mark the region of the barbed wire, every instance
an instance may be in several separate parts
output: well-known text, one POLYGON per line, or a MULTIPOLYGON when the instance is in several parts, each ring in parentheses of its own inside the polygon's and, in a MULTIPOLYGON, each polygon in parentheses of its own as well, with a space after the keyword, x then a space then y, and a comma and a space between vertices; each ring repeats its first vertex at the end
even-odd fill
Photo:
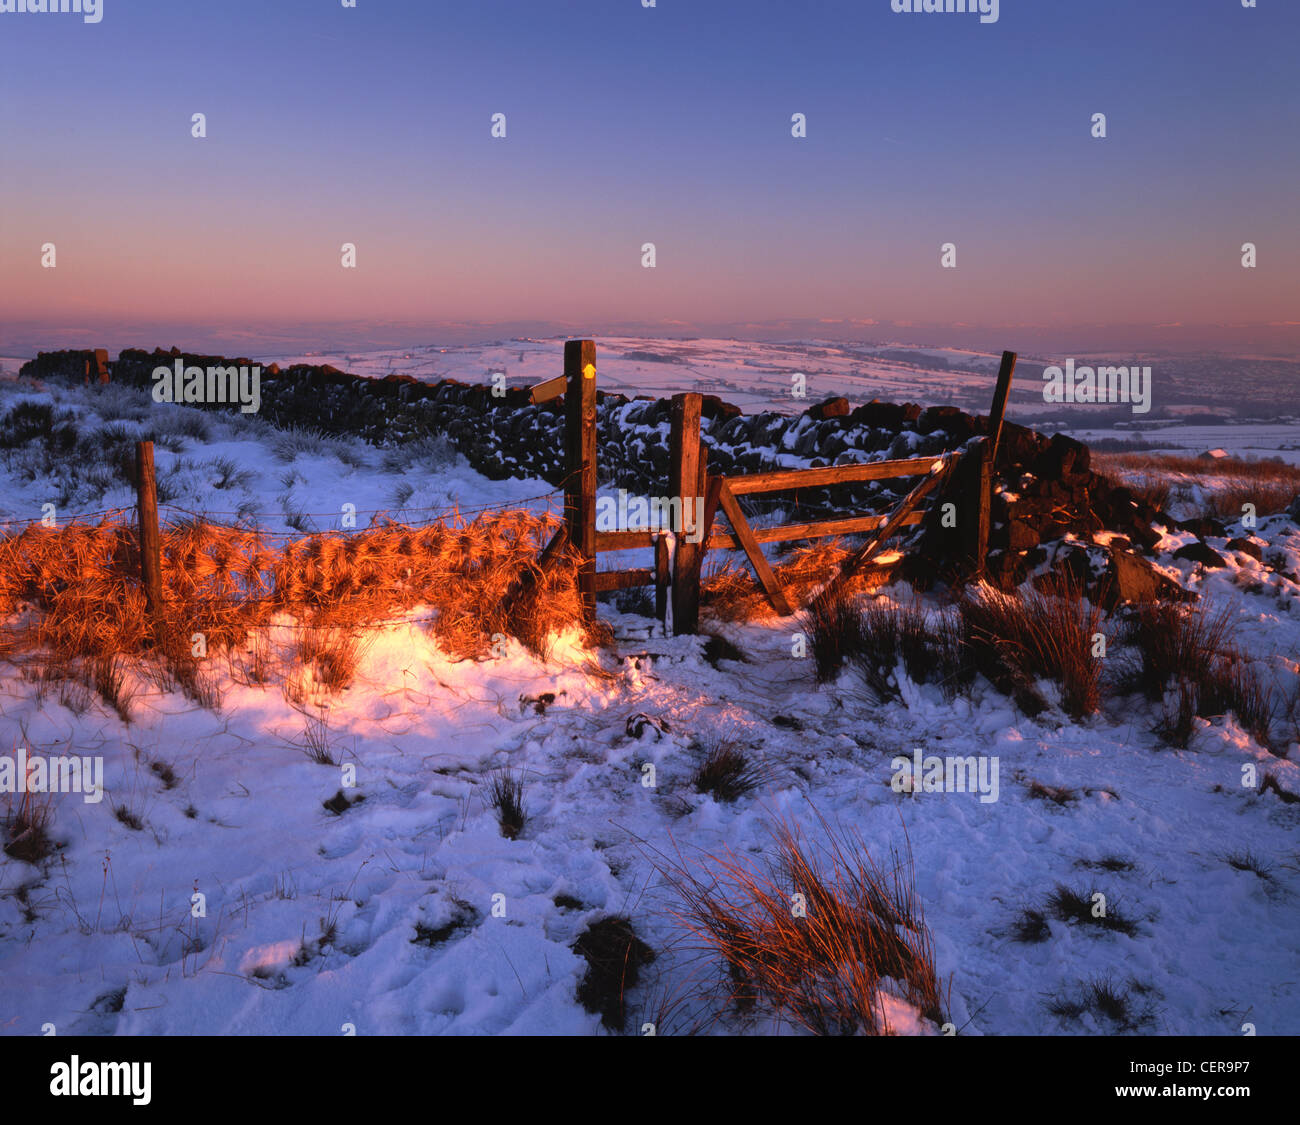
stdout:
MULTIPOLYGON (((63 527, 109 516, 135 512, 135 506, 108 509, 85 513, 80 512, 60 519, 56 519, 56 527, 63 527)), ((8 527, 12 525, 27 526, 35 524, 44 524, 48 517, 44 516, 22 519, 16 517, 0 516, 0 527, 8 527)))
MULTIPOLYGON (((412 512, 467 512, 493 510, 508 510, 516 506, 554 497, 561 489, 556 488, 544 493, 517 498, 505 502, 464 507, 454 503, 450 504, 411 507, 402 505, 371 509, 354 509, 352 515, 379 514, 395 511, 412 512)), ((204 517, 211 515, 242 515, 246 509, 206 509, 200 514, 169 502, 161 502, 159 508, 166 508, 204 517)), ((294 514, 305 516, 337 517, 343 514, 340 509, 310 511, 294 509, 294 514)))
MULTIPOLYGON (((480 516, 495 512, 505 513, 518 510, 521 506, 554 497, 552 492, 496 504, 465 507, 382 508, 358 510, 351 515, 388 516, 393 524, 417 527, 436 526, 441 520, 480 516), (436 512, 439 517, 414 523, 400 518, 403 513, 436 512)), ((373 519, 364 527, 333 527, 283 532, 240 524, 226 524, 211 518, 215 514, 240 514, 228 513, 196 512, 176 505, 166 504, 159 508, 216 526, 275 539, 309 538, 327 534, 347 535, 360 534, 384 527, 373 519)), ((314 516, 341 518, 346 514, 340 511, 312 512, 294 511, 286 514, 286 518, 298 519, 314 516)))
MULTIPOLYGON (((390 515, 394 523, 406 523, 398 517, 406 513, 438 513, 442 519, 481 515, 491 512, 508 512, 542 500, 556 501, 558 489, 550 492, 515 499, 502 503, 463 507, 459 506, 395 507, 356 510, 353 515, 390 515)), ((221 515, 238 516, 244 514, 238 510, 197 511, 174 504, 161 503, 158 512, 176 513, 217 527, 282 539, 331 533, 337 534, 360 533, 375 529, 374 521, 365 527, 351 528, 321 528, 311 531, 278 532, 270 529, 220 521, 212 517, 221 515)), ((114 516, 135 516, 138 508, 131 506, 78 513, 57 518, 53 530, 104 520, 114 516)), ((46 523, 47 516, 24 518, 0 516, 0 529, 11 529, 46 523)), ((340 518, 345 514, 341 511, 295 511, 286 514, 294 518, 325 516, 340 518)), ((431 526, 439 521, 435 519, 422 521, 422 526, 431 526)))

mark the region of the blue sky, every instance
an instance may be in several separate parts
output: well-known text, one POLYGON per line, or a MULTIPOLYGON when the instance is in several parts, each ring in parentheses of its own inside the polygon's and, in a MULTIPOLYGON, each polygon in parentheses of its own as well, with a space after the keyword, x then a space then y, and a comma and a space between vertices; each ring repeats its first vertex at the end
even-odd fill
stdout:
POLYGON ((894 14, 887 0, 803 4, 731 0, 620 0, 432 2, 289 0, 220 3, 105 0, 102 22, 89 26, 74 14, 0 14, 0 297, 11 311, 8 348, 108 330, 269 339, 328 330, 363 341, 411 342, 518 327, 594 333, 641 324, 651 333, 748 335, 825 322, 828 331, 955 341, 1012 327, 1098 346, 1133 335, 1293 347, 1300 308, 1297 207, 1300 4, 1275 0, 1244 10, 1238 0, 1002 0, 996 24, 965 14, 894 14), (1259 269, 1241 270, 1240 246, 1258 243, 1259 269), (358 246, 358 269, 340 268, 341 243, 358 246), (957 270, 940 269, 942 243, 957 244, 957 270), (1092 113, 1108 114, 1108 138, 1090 137, 1092 113), (207 138, 190 137, 191 113, 207 114, 207 138), (57 269, 41 269, 40 246, 57 245, 57 269), (807 114, 807 139, 791 137, 792 113, 807 114), (506 113, 507 137, 490 137, 490 116, 506 113), (641 268, 643 243, 656 244, 656 268, 641 268))

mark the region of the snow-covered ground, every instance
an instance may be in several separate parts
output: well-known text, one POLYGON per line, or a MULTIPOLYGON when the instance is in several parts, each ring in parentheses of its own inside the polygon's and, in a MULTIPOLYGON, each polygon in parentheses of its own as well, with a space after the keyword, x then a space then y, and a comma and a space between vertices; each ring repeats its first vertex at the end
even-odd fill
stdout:
MULTIPOLYGON (((1294 738, 1286 761, 1259 747, 1230 718, 1202 724, 1186 750, 1169 749, 1152 733, 1158 710, 1138 698, 1108 699, 1100 716, 1075 724, 1055 709, 1030 721, 986 683, 950 702, 934 687, 903 684, 903 701, 877 704, 849 676, 818 689, 809 658, 793 656, 796 622, 705 626, 734 643, 743 660, 706 659, 703 637, 665 638, 654 621, 601 606, 618 640, 598 655, 563 637, 547 663, 513 645, 497 660, 452 662, 412 618, 374 633, 354 685, 303 710, 277 689, 237 685, 214 664, 224 699, 218 714, 138 679, 130 724, 95 699, 80 715, 6 666, 0 673, 0 748, 103 757, 105 800, 58 796, 53 832, 63 849, 41 868, 0 855, 0 1031, 121 1034, 360 1033, 603 1033, 574 995, 585 964, 570 947, 591 919, 624 913, 657 955, 628 999, 630 1030, 660 1019, 661 999, 695 994, 718 974, 673 915, 679 906, 654 867, 659 853, 770 855, 768 825, 784 817, 816 840, 824 820, 858 833, 879 856, 908 841, 951 1021, 964 1034, 1115 1032, 1102 1016, 1056 1017, 1046 1005, 1089 981, 1109 979, 1151 1014, 1144 1033, 1300 1033, 1300 807, 1242 784, 1247 766, 1300 794, 1294 738), (895 757, 921 753, 997 759, 997 800, 970 793, 897 794, 891 786, 895 757), (1038 906, 1058 883, 1107 902, 1137 924, 1132 935, 1051 921, 1045 942, 1017 942, 1011 932, 1021 908, 1038 906), (732 736, 770 770, 766 783, 734 804, 721 804, 690 787, 701 738, 732 736), (523 775, 528 821, 520 839, 502 838, 486 790, 500 766, 523 775), (315 765, 305 753, 309 732, 327 737, 338 766, 315 765), (459 919, 443 942, 417 944, 417 926, 436 929, 459 919), (1073 792, 1062 806, 1030 793, 1033 782, 1073 792), (1265 878, 1228 862, 1248 852, 1267 865, 1265 878), (342 789, 355 804, 338 815, 323 806, 342 789), (655 765, 656 786, 644 786, 643 764, 655 765)), ((405 463, 348 442, 286 442, 255 422, 204 418, 207 431, 156 451, 177 507, 291 532, 306 512, 317 526, 334 526, 342 505, 423 519, 452 506, 556 506, 542 481, 489 482, 462 464, 405 463)), ((1204 572, 1170 561, 1167 571, 1236 613, 1237 638, 1282 692, 1295 692, 1300 621, 1300 537, 1291 521, 1275 518, 1255 531, 1281 561, 1271 568, 1234 552, 1226 569, 1204 572)), ((555 357, 512 343, 496 354, 460 355, 428 373, 473 379, 514 353, 528 382, 554 375, 555 357)), ((0 518, 38 520, 57 482, 23 479, 21 452, 0 484, 0 518)), ((103 392, 53 391, 86 432, 102 427, 103 392)), ((98 495, 88 486, 60 506, 59 517, 131 504, 123 486, 98 495)), ((634 389, 683 389, 677 366, 630 358, 647 376, 634 389)), ((789 384, 776 360, 747 387, 789 384)), ((0 383, 0 413, 22 395, 52 394, 0 383)), ((825 394, 916 396, 843 384, 825 394)), ((131 402, 118 393, 115 424, 131 427, 131 402)), ((618 364, 605 360, 601 384, 615 390, 618 364)), ((735 388, 710 388, 745 405, 735 388)))

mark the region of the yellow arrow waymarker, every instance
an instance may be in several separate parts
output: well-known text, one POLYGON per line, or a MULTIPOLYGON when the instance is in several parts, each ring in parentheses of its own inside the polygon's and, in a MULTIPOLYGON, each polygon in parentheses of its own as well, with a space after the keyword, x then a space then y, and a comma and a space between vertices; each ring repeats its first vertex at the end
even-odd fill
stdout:
POLYGON ((585 378, 591 379, 595 377, 596 373, 595 365, 588 363, 583 369, 583 374, 585 378))

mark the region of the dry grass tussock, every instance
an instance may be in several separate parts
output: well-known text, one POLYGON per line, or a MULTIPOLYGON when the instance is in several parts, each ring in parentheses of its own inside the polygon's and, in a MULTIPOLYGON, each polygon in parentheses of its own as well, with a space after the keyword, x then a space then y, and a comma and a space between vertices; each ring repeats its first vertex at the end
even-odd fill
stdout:
MULTIPOLYGON (((776 615, 743 556, 734 555, 715 567, 706 566, 701 585, 701 608, 723 621, 747 621, 773 619, 776 615)), ((807 604, 815 592, 834 575, 851 550, 840 540, 828 538, 788 551, 785 561, 773 567, 774 574, 792 604, 807 604)), ((871 590, 892 580, 891 569, 887 563, 878 567, 866 566, 846 584, 845 591, 850 594, 871 590)))
POLYGON ((24 793, 16 799, 10 796, 8 807, 0 825, 0 844, 5 854, 11 858, 35 865, 52 854, 57 847, 50 834, 54 810, 54 794, 24 793))
MULTIPOLYGON (((191 694, 203 695, 204 685, 195 679, 194 634, 203 634, 207 654, 247 649, 251 632, 285 613, 297 619, 304 634, 293 656, 330 690, 344 685, 359 654, 357 631, 421 606, 430 609, 429 627, 443 648, 457 656, 476 657, 490 650, 493 634, 512 635, 540 655, 550 634, 579 622, 581 608, 575 582, 576 564, 570 554, 560 554, 544 572, 537 570, 538 553, 558 525, 554 518, 510 510, 418 528, 392 523, 349 534, 327 532, 280 544, 256 532, 195 521, 165 527, 161 537, 165 609, 156 633, 146 611, 135 527, 117 520, 50 528, 30 526, 0 542, 0 657, 32 656, 59 667, 102 666, 120 656, 153 656, 191 694), (536 580, 528 596, 507 601, 506 594, 530 570, 536 580)), ((268 653, 263 650, 245 678, 264 683, 268 653)))
POLYGON ((983 582, 957 591, 953 605, 929 610, 918 600, 899 602, 883 596, 865 601, 849 592, 813 602, 799 617, 819 683, 833 682, 845 669, 852 669, 878 701, 901 698, 900 669, 912 682, 937 684, 951 698, 981 674, 1032 717, 1048 707, 1035 682, 1044 678, 1060 684, 1062 708, 1077 720, 1098 710, 1101 694, 1101 664, 1093 650, 1102 622, 1101 609, 1084 598, 1078 584, 1063 578, 1055 578, 1007 593, 983 582))
POLYGON ((957 602, 962 646, 968 660, 993 683, 1018 698, 1030 689, 1034 679, 1047 678, 1061 685, 1061 707, 1076 720, 1098 711, 1101 694, 1101 661, 1093 654, 1094 638, 1101 632, 1102 616, 1100 609, 1085 599, 1077 582, 1057 575, 1041 586, 1008 593, 983 583, 962 591, 957 602))
POLYGON ((1232 457, 1204 461, 1198 457, 1145 453, 1099 453, 1094 455, 1093 466, 1096 471, 1124 482, 1133 492, 1162 509, 1193 485, 1199 487, 1201 498, 1196 515, 1231 521, 1241 519, 1244 503, 1254 504, 1258 516, 1285 510, 1300 492, 1300 468, 1276 459, 1254 460, 1232 457))
POLYGON ((1195 727, 1195 718, 1208 719, 1232 712, 1243 728, 1262 746, 1273 749, 1272 722, 1279 705, 1274 689, 1263 681, 1258 667, 1237 644, 1234 635, 1235 612, 1231 606, 1214 607, 1204 600, 1200 606, 1160 603, 1138 607, 1127 621, 1126 638, 1134 645, 1134 657, 1124 670, 1123 686, 1142 691, 1149 700, 1166 702, 1159 730, 1173 745, 1186 747, 1195 727))
POLYGON ((881 995, 884 990, 906 1001, 937 1026, 944 1018, 932 941, 916 897, 910 860, 892 852, 887 862, 877 862, 859 837, 828 830, 828 843, 818 849, 805 845, 787 823, 773 828, 772 862, 767 872, 755 870, 748 862, 729 854, 695 863, 659 858, 658 867, 682 902, 677 917, 708 951, 720 957, 727 981, 726 1010, 781 1019, 810 1032, 825 1035, 888 1034, 892 1032, 881 995))

